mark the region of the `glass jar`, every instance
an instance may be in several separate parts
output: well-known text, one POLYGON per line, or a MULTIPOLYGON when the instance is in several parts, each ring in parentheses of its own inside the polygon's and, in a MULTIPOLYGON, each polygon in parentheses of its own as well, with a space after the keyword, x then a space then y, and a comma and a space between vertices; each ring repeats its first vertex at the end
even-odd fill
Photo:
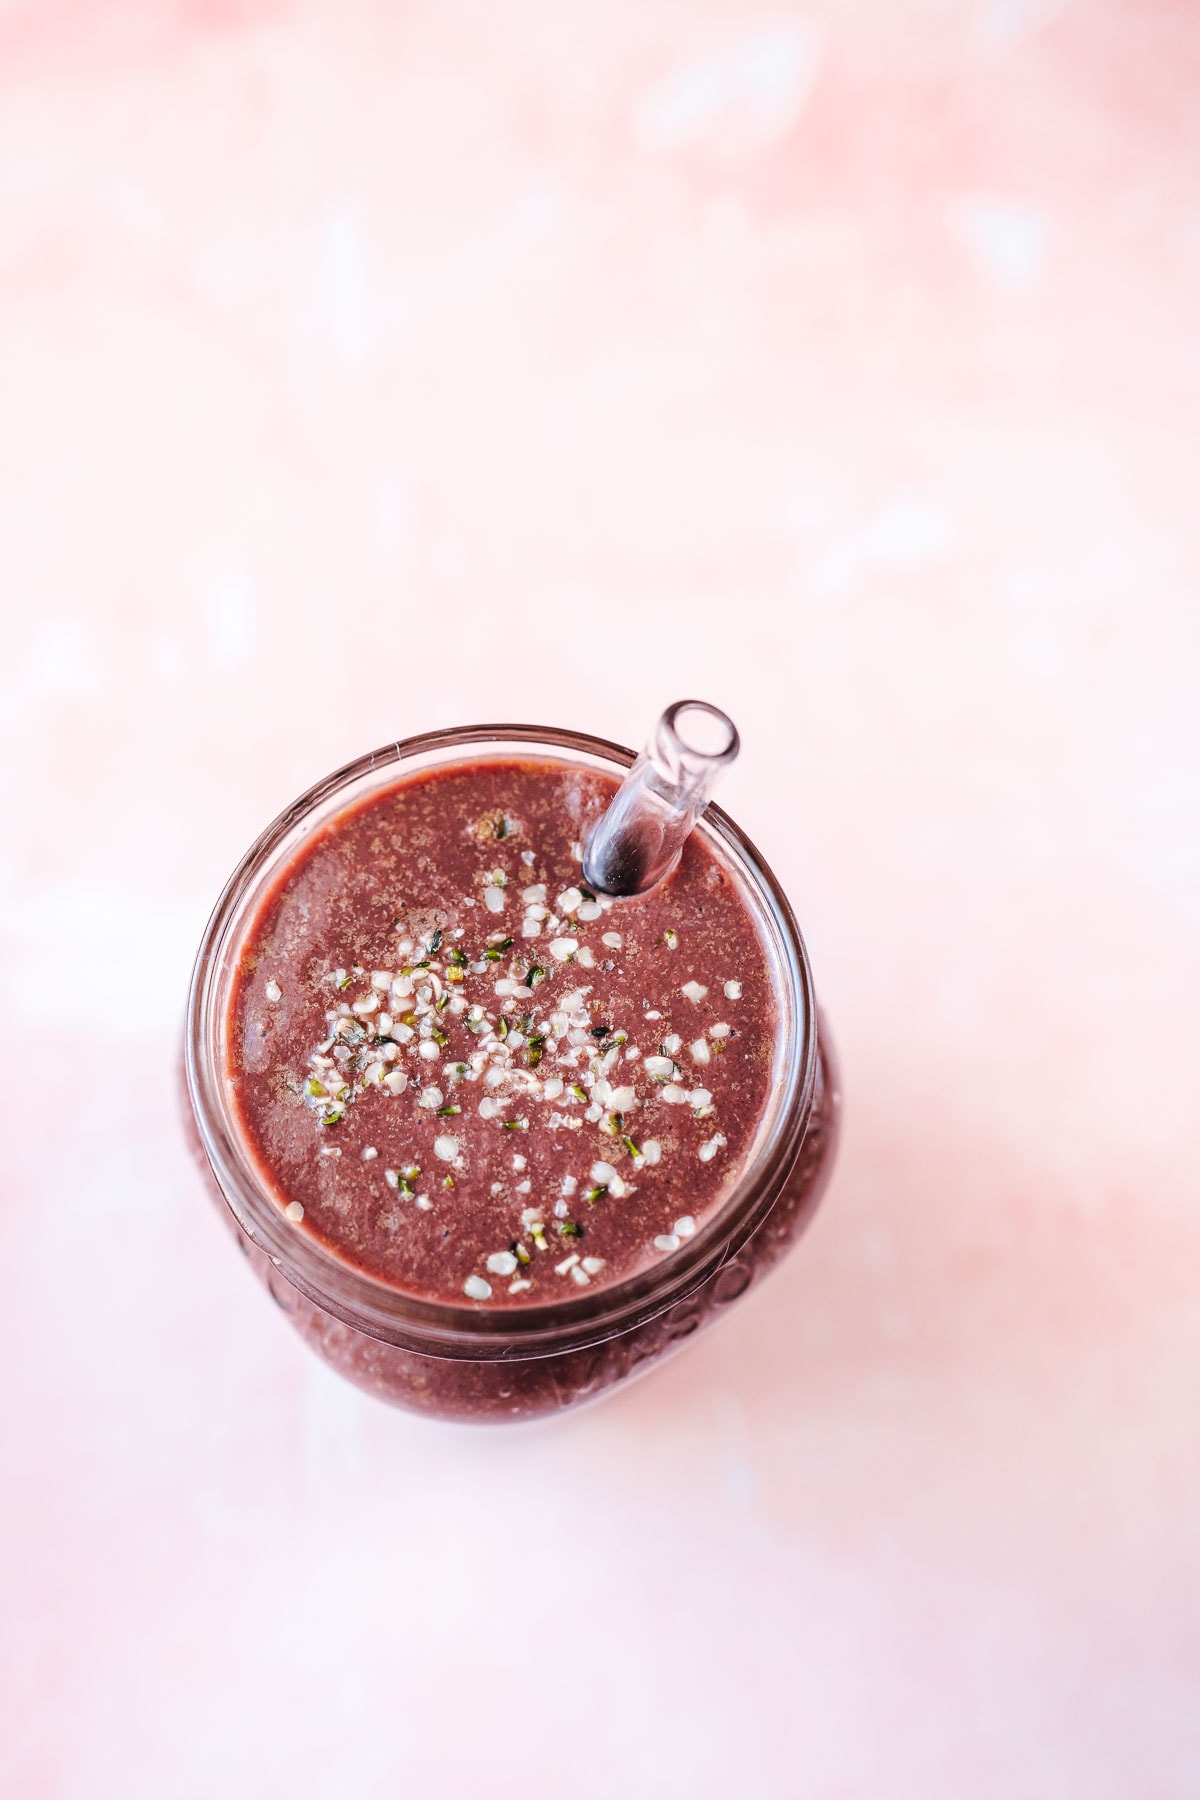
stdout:
POLYGON ((496 1315, 399 1292, 335 1256, 313 1237, 293 1231, 258 1175, 238 1129, 224 1073, 226 1019, 240 952, 262 896, 311 833, 353 804, 418 772, 495 757, 551 760, 620 777, 634 760, 632 752, 604 740, 552 728, 501 725, 461 728, 410 738, 364 756, 310 789, 269 826, 234 871, 208 924, 192 976, 184 1046, 185 1119, 193 1151, 246 1257, 283 1312, 314 1349, 349 1379, 387 1401, 441 1418, 500 1422, 534 1418, 597 1396, 656 1363, 748 1290, 794 1241, 814 1210, 829 1174, 836 1146, 840 1098, 828 1035, 818 1016, 806 952, 788 902, 755 848, 720 809, 710 805, 696 826, 732 874, 756 919, 774 972, 779 1019, 775 1080, 766 1116, 738 1182, 720 1210, 670 1259, 606 1288, 496 1315))

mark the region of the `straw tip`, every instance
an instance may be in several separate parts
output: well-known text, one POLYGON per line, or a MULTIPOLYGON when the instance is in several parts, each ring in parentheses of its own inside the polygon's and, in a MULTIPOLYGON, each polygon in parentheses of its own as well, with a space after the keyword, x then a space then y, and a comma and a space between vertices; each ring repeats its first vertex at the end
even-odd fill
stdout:
POLYGON ((734 760, 740 751, 740 737, 734 722, 722 709, 710 702, 697 699, 684 699, 675 702, 666 708, 659 721, 659 729, 668 735, 686 756, 706 762, 726 765, 734 760))

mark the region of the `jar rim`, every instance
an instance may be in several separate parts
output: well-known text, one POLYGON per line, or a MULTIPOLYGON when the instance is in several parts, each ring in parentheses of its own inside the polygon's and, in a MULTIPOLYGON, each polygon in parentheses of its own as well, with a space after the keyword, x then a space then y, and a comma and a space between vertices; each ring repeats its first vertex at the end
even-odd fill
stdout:
POLYGON ((651 1319, 688 1295, 739 1251, 767 1214, 799 1150, 811 1111, 817 1067, 816 1002, 807 955, 792 909, 775 876, 750 840, 720 807, 709 805, 697 825, 734 866, 756 909, 758 925, 781 968, 779 1079, 769 1120, 728 1196, 692 1238, 662 1262, 596 1290, 577 1289, 549 1303, 495 1311, 408 1294, 353 1265, 315 1237, 292 1229, 239 1134, 223 1077, 221 1047, 230 981, 258 901, 272 877, 318 824, 348 808, 355 794, 381 790, 408 774, 451 764, 464 754, 543 753, 611 773, 625 770, 636 753, 610 740, 562 728, 521 724, 483 724, 420 733, 368 752, 315 783, 274 819, 251 845, 226 883, 204 931, 189 987, 184 1048, 185 1084, 198 1135, 218 1189, 238 1225, 291 1283, 316 1305, 367 1336, 430 1356, 487 1360, 550 1355, 604 1341, 651 1319))

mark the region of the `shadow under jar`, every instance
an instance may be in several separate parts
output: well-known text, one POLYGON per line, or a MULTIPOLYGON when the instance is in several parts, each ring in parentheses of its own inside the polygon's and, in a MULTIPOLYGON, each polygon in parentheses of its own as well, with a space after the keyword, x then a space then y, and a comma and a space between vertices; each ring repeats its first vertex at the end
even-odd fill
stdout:
POLYGON ((185 1040, 186 1122, 194 1153, 248 1261, 297 1330, 334 1368, 377 1397, 436 1418, 521 1422, 594 1398, 656 1363, 748 1290, 794 1242, 818 1203, 835 1155, 840 1098, 830 1043, 817 1011, 806 953, 787 899, 753 847, 721 809, 710 805, 695 827, 678 869, 649 894, 616 902, 590 892, 580 872, 581 848, 634 757, 608 741, 550 728, 499 724, 426 734, 366 755, 310 790, 263 832, 230 879, 207 927, 192 977, 185 1040))

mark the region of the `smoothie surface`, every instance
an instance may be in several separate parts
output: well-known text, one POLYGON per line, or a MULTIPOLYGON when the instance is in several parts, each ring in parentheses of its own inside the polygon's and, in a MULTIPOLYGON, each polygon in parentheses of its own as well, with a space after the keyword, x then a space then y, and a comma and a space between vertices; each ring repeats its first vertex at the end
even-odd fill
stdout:
POLYGON ((409 777, 335 815, 301 846, 264 896, 244 943, 226 1021, 226 1073, 237 1119, 260 1177, 294 1227, 377 1279, 422 1299, 495 1308, 549 1303, 616 1282, 673 1254, 729 1196, 751 1151, 775 1081, 778 1014, 769 955, 731 867, 694 831, 676 871, 648 895, 611 902, 590 892, 581 874, 581 844, 616 787, 615 779, 549 759, 479 759, 409 777))

